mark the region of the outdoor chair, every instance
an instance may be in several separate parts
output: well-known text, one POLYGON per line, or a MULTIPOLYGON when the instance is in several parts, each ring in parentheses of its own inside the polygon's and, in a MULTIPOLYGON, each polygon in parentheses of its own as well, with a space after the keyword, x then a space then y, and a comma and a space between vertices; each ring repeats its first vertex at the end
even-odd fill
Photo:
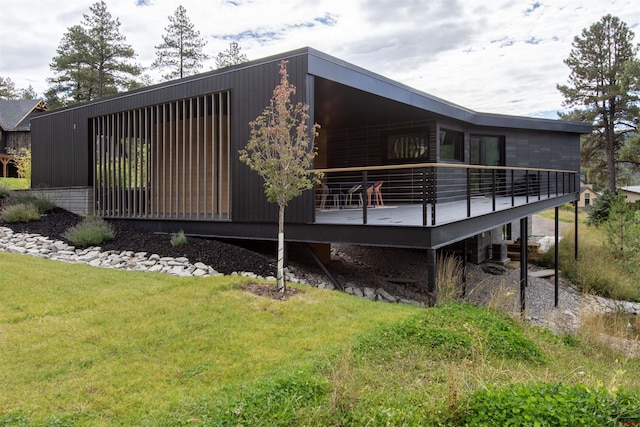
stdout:
POLYGON ((322 192, 321 197, 321 201, 320 205, 321 209, 326 209, 326 204, 328 196, 331 195, 333 199, 333 204, 335 207, 339 207, 339 194, 331 193, 331 191, 329 187, 325 184, 321 184, 321 188, 322 192))
POLYGON ((362 206, 363 202, 362 192, 361 190, 362 186, 361 184, 357 184, 352 187, 348 190, 347 189, 346 195, 347 197, 345 205, 347 206, 351 206, 352 204, 353 193, 358 193, 359 199, 359 206, 362 206))
POLYGON ((374 204, 376 206, 385 206, 382 197, 381 188, 383 184, 383 181, 376 181, 375 183, 367 188, 367 201, 368 199, 367 206, 372 208, 372 195, 376 194, 375 195, 374 204))

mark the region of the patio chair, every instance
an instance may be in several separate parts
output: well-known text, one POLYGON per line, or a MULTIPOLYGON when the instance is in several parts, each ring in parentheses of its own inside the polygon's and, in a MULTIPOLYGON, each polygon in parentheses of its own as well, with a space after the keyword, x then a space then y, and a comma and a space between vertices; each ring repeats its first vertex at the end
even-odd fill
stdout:
POLYGON ((322 192, 321 197, 321 201, 320 205, 321 209, 326 209, 326 202, 329 195, 331 195, 333 199, 333 203, 334 207, 339 207, 339 194, 331 193, 331 189, 325 184, 321 184, 321 188, 322 192))
POLYGON ((363 202, 362 191, 360 191, 362 187, 362 185, 361 184, 357 184, 350 188, 346 193, 347 198, 346 199, 346 206, 351 206, 352 204, 352 200, 353 194, 357 192, 359 197, 359 206, 362 206, 363 202))
POLYGON ((383 184, 383 181, 376 181, 375 183, 367 188, 367 201, 368 199, 367 205, 368 207, 377 206, 385 206, 383 201, 381 192, 381 188, 383 184), (372 195, 375 194, 374 205, 372 205, 372 195))

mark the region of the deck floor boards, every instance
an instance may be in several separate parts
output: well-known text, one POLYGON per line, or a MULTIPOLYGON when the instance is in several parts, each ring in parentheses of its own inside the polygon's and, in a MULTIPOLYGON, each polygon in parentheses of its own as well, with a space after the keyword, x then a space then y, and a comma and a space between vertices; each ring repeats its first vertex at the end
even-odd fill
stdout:
MULTIPOLYGON (((422 204, 398 204, 396 205, 386 205, 382 207, 367 208, 367 225, 423 226, 423 213, 422 204)), ((337 224, 352 225, 363 224, 363 207, 354 207, 350 208, 316 209, 316 224, 337 224)), ((444 202, 436 204, 436 226, 467 219, 467 203, 465 199, 460 201, 444 202)), ((471 217, 481 216, 494 212, 491 197, 471 198, 471 217)), ((508 197, 496 197, 495 211, 504 210, 527 204, 526 196, 515 196, 512 207, 512 198, 508 197)), ((432 226, 431 213, 431 205, 427 205, 427 226, 432 226)), ((541 195, 540 200, 545 200, 556 197, 556 195, 541 195)), ((539 200, 538 195, 529 197, 529 204, 539 200)))

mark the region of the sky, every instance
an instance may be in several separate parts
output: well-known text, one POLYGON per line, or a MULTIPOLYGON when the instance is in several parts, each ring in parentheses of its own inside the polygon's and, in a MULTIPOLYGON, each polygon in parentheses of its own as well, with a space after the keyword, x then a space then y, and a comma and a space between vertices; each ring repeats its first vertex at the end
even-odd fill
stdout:
MULTIPOLYGON (((235 40, 250 60, 256 59, 308 46, 447 101, 481 112, 551 118, 557 118, 557 112, 563 110, 562 97, 555 85, 568 83, 569 69, 563 61, 569 55, 574 37, 607 14, 617 16, 636 33, 635 43, 640 43, 640 0, 305 0, 106 0, 108 11, 121 22, 120 32, 137 53, 136 62, 144 67, 150 67, 167 26, 178 5, 184 6, 191 22, 207 42, 205 52, 212 58, 204 64, 202 71, 213 69, 215 56, 235 40)), ((0 27, 0 77, 11 78, 18 89, 32 86, 41 97, 48 86, 46 79, 54 75, 49 66, 63 36, 69 27, 80 24, 95 0, 0 0, 2 23, 0 27)), ((154 83, 161 81, 162 70, 147 69, 147 73, 154 83)))

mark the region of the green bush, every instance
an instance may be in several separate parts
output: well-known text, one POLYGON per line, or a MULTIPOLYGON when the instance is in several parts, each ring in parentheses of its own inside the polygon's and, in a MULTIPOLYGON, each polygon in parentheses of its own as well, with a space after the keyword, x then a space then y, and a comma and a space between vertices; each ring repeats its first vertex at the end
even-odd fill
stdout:
POLYGON ((480 390, 472 394, 460 406, 460 411, 452 415, 447 425, 482 426, 574 426, 580 425, 597 426, 634 425, 640 422, 640 396, 625 392, 611 393, 606 390, 595 390, 582 385, 571 386, 563 384, 530 383, 493 390, 480 390))
POLYGON ((30 203, 25 203, 21 204, 17 204, 9 205, 3 208, 0 212, 0 219, 8 223, 25 222, 33 221, 40 219, 40 214, 37 208, 34 204, 30 203))
POLYGON ((99 245, 106 241, 113 240, 115 236, 113 228, 110 224, 106 223, 102 218, 95 216, 88 216, 79 224, 68 229, 62 236, 69 241, 73 245, 81 248, 99 245))
POLYGON ((176 247, 186 245, 188 241, 186 235, 185 235, 183 230, 180 230, 179 232, 171 234, 170 242, 173 247, 176 247))
POLYGON ((587 225, 593 225, 598 226, 608 220, 611 205, 618 196, 608 188, 605 188, 599 196, 588 209, 588 216, 587 225))

